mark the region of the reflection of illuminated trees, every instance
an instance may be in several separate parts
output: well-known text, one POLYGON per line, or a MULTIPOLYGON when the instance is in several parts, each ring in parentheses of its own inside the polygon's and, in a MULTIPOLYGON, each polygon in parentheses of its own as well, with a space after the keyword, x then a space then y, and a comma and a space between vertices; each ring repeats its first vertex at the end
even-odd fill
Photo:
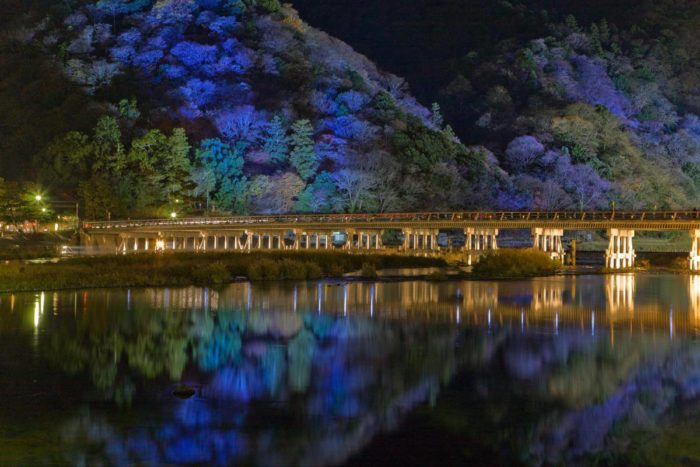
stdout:
POLYGON ((102 429, 107 421, 96 413, 72 426, 67 439, 80 449, 87 437, 98 459, 107 458, 114 462, 170 462, 185 459, 206 463, 216 460, 221 463, 259 459, 287 459, 291 464, 336 463, 370 440, 375 432, 395 423, 407 411, 424 400, 454 374, 456 330, 451 325, 427 326, 419 322, 372 320, 368 318, 348 319, 329 315, 231 311, 203 312, 113 311, 109 313, 98 311, 58 320, 45 354, 56 366, 72 374, 85 374, 104 396, 122 405, 154 396, 143 387, 187 374, 184 381, 201 385, 200 397, 177 403, 177 413, 164 412, 162 404, 147 404, 149 421, 162 420, 165 431, 130 433, 102 429), (283 401, 284 410, 296 416, 269 429, 264 453, 247 450, 257 443, 247 438, 258 435, 246 428, 247 420, 260 420, 267 415, 253 415, 259 406, 249 401, 283 401), (220 445, 238 446, 229 453, 216 451, 220 445), (150 446, 147 453, 127 446, 150 446), (93 422, 102 427, 92 431, 93 422))

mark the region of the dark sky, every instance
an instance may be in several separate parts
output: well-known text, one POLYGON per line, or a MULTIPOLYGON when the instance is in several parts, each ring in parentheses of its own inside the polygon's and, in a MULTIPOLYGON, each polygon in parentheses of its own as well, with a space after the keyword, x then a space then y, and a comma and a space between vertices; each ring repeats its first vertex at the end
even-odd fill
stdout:
POLYGON ((547 9, 549 21, 560 22, 567 14, 574 14, 583 25, 605 17, 610 22, 627 28, 644 9, 650 0, 587 1, 529 0, 510 2, 514 7, 503 6, 504 2, 490 0, 291 0, 304 20, 345 41, 389 71, 408 78, 414 93, 425 101, 436 88, 434 79, 449 75, 445 62, 475 50, 480 51, 484 56, 491 55, 489 48, 499 42, 509 40, 521 43, 548 34, 547 21, 542 19, 542 11, 547 9))

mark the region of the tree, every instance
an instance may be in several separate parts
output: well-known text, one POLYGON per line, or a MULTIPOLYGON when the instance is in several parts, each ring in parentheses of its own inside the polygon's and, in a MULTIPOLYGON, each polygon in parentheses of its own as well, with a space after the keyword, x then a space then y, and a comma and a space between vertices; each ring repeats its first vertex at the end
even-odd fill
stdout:
POLYGON ((516 171, 521 171, 528 168, 541 156, 545 153, 545 146, 536 138, 529 135, 525 135, 516 138, 510 142, 506 150, 506 165, 516 171))
MULTIPOLYGON (((151 192, 160 203, 165 202, 174 197, 180 197, 191 188, 190 183, 191 166, 188 157, 190 147, 184 129, 177 128, 169 138, 158 130, 151 130, 142 137, 133 140, 128 156, 131 175, 138 178, 146 192, 151 192)), ((139 197, 147 193, 138 193, 139 197)))
POLYGON ((266 129, 266 135, 264 139, 264 150, 269 153, 273 161, 279 164, 285 163, 287 159, 289 141, 281 118, 277 114, 268 125, 266 129))
POLYGON ((257 4, 261 9, 267 13, 273 13, 279 11, 281 7, 279 0, 257 0, 257 4))
POLYGON ((307 185, 303 192, 300 193, 294 207, 294 211, 307 212, 327 212, 333 210, 336 204, 338 196, 337 190, 331 174, 324 171, 317 176, 311 184, 307 185))
POLYGON ((211 197, 216 188, 217 180, 215 173, 210 167, 199 167, 192 172, 192 180, 195 186, 192 192, 194 197, 204 197, 206 202, 205 206, 208 211, 211 197))
POLYGON ((333 174, 332 178, 343 200, 347 210, 351 213, 361 211, 364 204, 371 195, 370 191, 374 183, 373 177, 369 174, 360 170, 350 169, 341 169, 333 174))
POLYGON ((313 133, 313 129, 309 120, 303 119, 295 122, 292 126, 292 137, 291 135, 292 151, 290 157, 290 162, 302 179, 307 180, 311 179, 315 174, 319 166, 318 158, 314 148, 313 133))
POLYGON ((121 141, 122 137, 120 128, 115 118, 108 116, 104 116, 99 119, 95 128, 93 140, 94 160, 93 170, 98 172, 103 171, 110 174, 117 175, 121 174, 126 165, 125 151, 121 141))
POLYGON ((434 102, 431 107, 431 122, 435 128, 439 130, 443 128, 444 123, 444 119, 442 115, 440 105, 436 102, 434 102))
POLYGON ((196 161, 204 167, 211 169, 216 175, 218 180, 224 178, 237 178, 243 175, 244 158, 230 145, 216 138, 202 140, 199 147, 196 151, 195 156, 196 161))
POLYGON ((191 165, 189 159, 190 146, 184 129, 177 127, 167 141, 167 146, 166 156, 162 163, 162 168, 164 172, 164 180, 163 187, 166 193, 170 197, 177 197, 181 195, 190 187, 189 183, 189 179, 191 171, 191 165))

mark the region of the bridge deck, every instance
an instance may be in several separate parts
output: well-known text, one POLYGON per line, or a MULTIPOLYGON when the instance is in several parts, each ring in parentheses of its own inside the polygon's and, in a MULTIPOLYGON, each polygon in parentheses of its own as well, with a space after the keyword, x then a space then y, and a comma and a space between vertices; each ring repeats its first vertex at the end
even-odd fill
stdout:
POLYGON ((485 228, 494 229, 529 229, 538 227, 573 230, 600 229, 663 230, 687 230, 700 229, 700 210, 682 211, 540 211, 509 211, 437 212, 415 213, 282 215, 184 218, 180 219, 161 219, 102 221, 88 221, 83 223, 83 228, 87 231, 103 232, 140 231, 194 231, 205 228, 227 230, 259 229, 264 228, 274 230, 294 229, 325 230, 360 229, 400 229, 404 228, 439 229, 485 228))

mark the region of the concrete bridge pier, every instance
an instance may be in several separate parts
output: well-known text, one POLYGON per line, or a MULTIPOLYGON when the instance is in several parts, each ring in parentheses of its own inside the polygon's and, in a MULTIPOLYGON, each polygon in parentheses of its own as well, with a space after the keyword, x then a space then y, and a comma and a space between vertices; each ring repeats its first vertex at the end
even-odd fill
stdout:
POLYGON ((497 237, 500 231, 497 229, 477 229, 469 228, 464 230, 465 236, 465 249, 467 256, 467 264, 471 266, 475 259, 490 250, 498 250, 497 237))
MULTIPOLYGON (((404 239, 402 248, 404 252, 409 252, 415 254, 421 254, 425 255, 438 249, 437 242, 437 237, 439 230, 433 229, 417 229, 405 228, 403 231, 404 239)), ((379 231, 375 240, 375 246, 378 250, 384 246, 381 243, 381 236, 384 231, 379 231)))
POLYGON ((605 262, 606 268, 613 269, 619 269, 630 268, 634 266, 636 255, 633 245, 634 230, 618 229, 608 229, 609 243, 605 255, 605 262))
POLYGON ((690 270, 695 271, 700 270, 700 258, 699 249, 700 229, 690 230, 691 242, 691 249, 689 259, 690 270))
POLYGON ((549 254, 552 259, 564 263, 565 255, 562 240, 564 233, 563 229, 533 228, 532 233, 534 239, 533 244, 534 248, 549 254))

